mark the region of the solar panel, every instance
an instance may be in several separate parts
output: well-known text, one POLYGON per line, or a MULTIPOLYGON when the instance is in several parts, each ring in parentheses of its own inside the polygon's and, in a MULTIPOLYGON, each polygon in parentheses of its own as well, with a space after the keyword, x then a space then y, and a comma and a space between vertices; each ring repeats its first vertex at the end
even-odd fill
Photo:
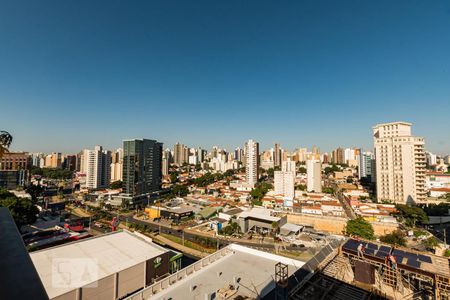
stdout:
POLYGON ((388 253, 390 252, 392 248, 387 246, 382 246, 379 248, 379 252, 380 251, 388 253))
POLYGON ((432 263, 432 261, 431 257, 424 255, 420 254, 418 260, 424 262, 428 263, 432 263))
POLYGON ((385 259, 384 258, 388 255, 388 252, 383 251, 382 252, 381 247, 379 251, 378 250, 375 256, 381 258, 385 259))
POLYGON ((371 249, 378 250, 378 245, 372 243, 368 243, 366 248, 371 249))
POLYGON ((357 248, 359 244, 357 241, 353 240, 349 240, 343 245, 343 249, 355 251, 357 251, 357 248))
POLYGON ((410 258, 410 259, 407 260, 407 265, 415 268, 420 268, 421 263, 415 260, 410 258))
POLYGON ((375 254, 375 250, 373 249, 366 248, 364 253, 366 254, 373 255, 375 254))
POLYGON ((404 256, 407 258, 412 260, 416 260, 417 262, 418 258, 418 255, 414 253, 406 252, 405 251, 404 256))
POLYGON ((403 256, 403 257, 405 256, 405 252, 401 250, 395 249, 392 254, 395 256, 403 256))

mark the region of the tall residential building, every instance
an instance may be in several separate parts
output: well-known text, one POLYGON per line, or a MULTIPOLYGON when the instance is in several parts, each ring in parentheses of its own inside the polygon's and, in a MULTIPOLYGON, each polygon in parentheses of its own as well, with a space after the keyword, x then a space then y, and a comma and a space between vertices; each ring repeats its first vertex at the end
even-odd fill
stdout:
POLYGON ((245 159, 246 171, 246 181, 248 185, 253 187, 257 182, 259 178, 259 143, 256 142, 251 139, 245 144, 245 150, 246 155, 245 159))
POLYGON ((183 164, 188 162, 188 155, 189 153, 186 146, 177 142, 174 146, 173 153, 173 163, 179 166, 183 165, 183 164))
POLYGON ((307 158, 307 148, 299 148, 298 150, 297 148, 296 155, 296 159, 297 157, 296 161, 302 162, 306 162, 307 158))
POLYGON ((282 167, 281 171, 274 171, 274 187, 275 193, 291 199, 293 199, 295 195, 295 186, 296 168, 295 161, 291 161, 289 157, 287 161, 283 161, 281 167, 282 167))
POLYGON ((207 151, 206 150, 199 147, 197 150, 197 152, 199 163, 203 163, 205 160, 207 151))
POLYGON ((101 146, 95 146, 93 151, 88 149, 83 150, 83 158, 84 168, 86 175, 86 187, 90 189, 105 188, 110 184, 111 174, 110 166, 111 164, 111 152, 109 151, 103 150, 101 146))
POLYGON ((77 156, 75 155, 66 155, 63 161, 63 168, 71 171, 75 171, 76 170, 77 162, 77 156))
POLYGON ((123 179, 123 148, 119 148, 112 153, 111 166, 110 165, 111 171, 111 182, 118 181, 122 181, 123 179))
POLYGON ((394 122, 392 123, 380 124, 373 127, 373 133, 375 150, 376 166, 377 198, 380 200, 390 200, 401 203, 409 203, 424 201, 426 196, 425 185, 425 165, 426 161, 424 147, 424 139, 421 137, 415 137, 411 135, 411 123, 401 122, 394 122))
POLYGON ((426 152, 426 160, 427 166, 431 167, 437 165, 437 155, 430 152, 426 152))
POLYGON ((342 164, 346 163, 345 158, 345 151, 344 149, 339 147, 335 150, 333 150, 332 155, 332 162, 336 164, 342 164))
POLYGON ((162 150, 163 144, 154 140, 142 139, 135 139, 133 140, 125 140, 123 143, 124 154, 123 161, 123 192, 132 196, 142 195, 160 190, 162 174, 162 150))
POLYGON ((44 167, 47 168, 60 168, 62 165, 62 154, 60 153, 53 152, 53 153, 46 156, 45 158, 45 162, 44 167))
POLYGON ((364 152, 359 155, 359 161, 358 168, 359 178, 366 178, 371 179, 374 174, 372 170, 373 160, 374 162, 375 157, 373 153, 369 152, 364 152))
POLYGON ((235 149, 234 154, 234 159, 239 162, 243 162, 244 150, 238 147, 238 148, 235 149))
POLYGON ((171 154, 170 149, 167 149, 163 151, 162 158, 162 175, 165 176, 169 175, 170 164, 171 158, 171 154))
POLYGON ((273 154, 274 167, 280 167, 281 165, 282 158, 281 153, 281 149, 279 144, 277 143, 275 143, 274 148, 274 156, 273 154))
POLYGON ((322 185, 321 183, 322 179, 322 175, 321 164, 320 160, 307 160, 306 164, 307 168, 307 190, 308 192, 312 192, 321 193, 322 191, 322 185))

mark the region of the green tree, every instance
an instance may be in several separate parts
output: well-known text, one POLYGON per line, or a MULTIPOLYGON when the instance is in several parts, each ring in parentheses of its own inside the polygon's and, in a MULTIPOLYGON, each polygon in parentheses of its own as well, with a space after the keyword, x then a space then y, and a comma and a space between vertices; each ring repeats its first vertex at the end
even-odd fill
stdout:
POLYGON ((0 207, 7 207, 9 210, 19 230, 23 225, 35 223, 39 211, 32 201, 28 199, 22 198, 17 197, 13 194, 4 189, 0 189, 0 207))
POLYGON ((172 195, 173 196, 177 196, 182 197, 186 196, 189 192, 189 190, 187 186, 185 185, 178 184, 174 186, 173 185, 171 193, 172 195))
POLYGON ((359 237, 371 240, 375 239, 374 238, 374 230, 371 224, 363 218, 361 217, 360 217, 353 220, 349 220, 346 225, 345 230, 345 234, 351 236, 359 236, 359 237))
POLYGON ((252 190, 251 189, 250 195, 252 196, 253 200, 260 202, 265 195, 269 190, 273 188, 274 187, 270 184, 265 182, 258 182, 252 190))
POLYGON ((305 191, 307 187, 308 186, 301 184, 299 184, 295 186, 295 189, 298 190, 305 191))
POLYGON ((407 246, 406 245, 406 241, 404 233, 399 230, 393 232, 380 237, 380 241, 393 245, 407 246))
POLYGON ((430 237, 424 241, 424 245, 429 248, 434 248, 438 246, 439 244, 439 240, 433 236, 431 237, 430 237))
POLYGON ((123 182, 119 180, 117 181, 115 181, 110 184, 110 188, 113 189, 121 189, 123 186, 123 182))
POLYGON ((174 171, 175 172, 171 172, 170 175, 170 179, 171 183, 174 183, 178 181, 178 172, 174 171))
POLYGON ((400 222, 404 222, 407 226, 411 227, 415 227, 416 223, 418 222, 423 223, 428 221, 428 217, 423 209, 417 206, 410 206, 403 204, 397 204, 396 207, 397 213, 395 214, 400 222))
POLYGON ((2 157, 4 153, 8 152, 8 149, 12 142, 13 138, 8 132, 4 131, 0 131, 0 158, 2 157))
POLYGON ((328 187, 324 187, 322 190, 323 193, 332 194, 333 194, 334 190, 332 188, 328 187))
POLYGON ((298 173, 302 174, 306 174, 307 173, 307 169, 304 167, 299 167, 298 169, 298 173))

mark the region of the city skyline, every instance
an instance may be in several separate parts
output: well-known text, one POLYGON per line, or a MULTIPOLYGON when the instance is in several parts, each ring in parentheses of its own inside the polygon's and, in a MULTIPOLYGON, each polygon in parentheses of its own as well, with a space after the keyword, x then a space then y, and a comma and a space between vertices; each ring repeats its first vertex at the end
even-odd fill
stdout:
POLYGON ((260 141, 263 149, 276 142, 289 149, 299 145, 316 145, 325 151, 340 146, 359 146, 372 149, 371 129, 374 124, 396 121, 415 123, 415 136, 425 136, 428 150, 437 153, 450 153, 447 129, 450 125, 447 115, 450 105, 450 68, 449 3, 442 1, 427 3, 420 1, 379 1, 375 4, 344 1, 287 2, 283 5, 268 2, 224 3, 174 1, 170 3, 122 2, 57 3, 25 1, 26 5, 17 2, 3 3, 0 12, 0 38, 2 45, 0 52, 0 101, 2 109, 2 128, 15 136, 12 150, 75 152, 79 148, 100 144, 109 149, 119 146, 123 138, 150 137, 171 145, 178 141, 208 148, 216 144, 228 149, 242 144, 250 138, 260 141))

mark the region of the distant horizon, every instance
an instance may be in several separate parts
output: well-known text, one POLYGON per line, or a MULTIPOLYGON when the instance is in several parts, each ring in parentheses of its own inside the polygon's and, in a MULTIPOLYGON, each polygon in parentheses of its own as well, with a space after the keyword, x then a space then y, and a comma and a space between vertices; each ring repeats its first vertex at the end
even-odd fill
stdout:
POLYGON ((441 0, 427 2, 420 0, 379 1, 371 2, 348 0, 287 1, 280 3, 273 1, 143 1, 95 0, 84 2, 23 0, 2 3, 0 13, 0 87, 1 129, 14 135, 12 150, 72 153, 98 144, 110 149, 121 147, 122 140, 135 136, 159 140, 171 148, 177 140, 190 146, 201 146, 208 150, 214 145, 231 150, 252 138, 261 143, 261 149, 271 148, 276 141, 286 149, 316 145, 325 153, 337 147, 360 147, 366 150, 373 149, 372 128, 376 124, 395 121, 405 121, 413 124, 413 135, 424 137, 427 150, 442 155, 450 153, 449 131, 450 127, 450 33, 450 2, 441 0))
MULTIPOLYGON (((117 146, 107 146, 98 143, 88 146, 86 146, 74 151, 62 151, 58 150, 36 151, 32 150, 20 149, 14 147, 14 140, 10 148, 10 152, 21 151, 32 153, 43 153, 48 154, 53 152, 57 152, 65 154, 74 154, 78 153, 84 149, 92 149, 98 145, 107 150, 115 150, 123 147, 123 141, 127 140, 142 139, 151 139, 163 143, 163 149, 169 149, 173 150, 173 146, 178 142, 190 148, 201 148, 209 152, 212 148, 216 146, 229 152, 234 151, 237 147, 243 148, 245 143, 250 139, 254 140, 260 144, 260 152, 262 152, 274 148, 275 143, 278 143, 282 149, 292 152, 297 149, 302 148, 307 148, 307 150, 311 152, 313 145, 320 149, 320 154, 326 153, 330 154, 334 150, 340 147, 343 148, 359 148, 366 152, 373 152, 373 146, 365 147, 357 144, 353 145, 339 145, 330 149, 322 149, 318 144, 306 145, 299 145, 292 147, 285 147, 282 142, 277 141, 272 144, 252 138, 246 139, 239 145, 228 147, 221 146, 220 144, 216 144, 208 146, 198 145, 179 140, 169 144, 158 139, 147 137, 136 137, 134 138, 128 138, 122 139, 120 144, 117 146)), ((428 150, 426 136, 425 139, 425 151, 441 156, 450 155, 450 151, 442 153, 428 150)), ((413 130, 413 136, 419 136, 415 135, 413 130)), ((413 126, 414 131, 414 123, 413 126)))

